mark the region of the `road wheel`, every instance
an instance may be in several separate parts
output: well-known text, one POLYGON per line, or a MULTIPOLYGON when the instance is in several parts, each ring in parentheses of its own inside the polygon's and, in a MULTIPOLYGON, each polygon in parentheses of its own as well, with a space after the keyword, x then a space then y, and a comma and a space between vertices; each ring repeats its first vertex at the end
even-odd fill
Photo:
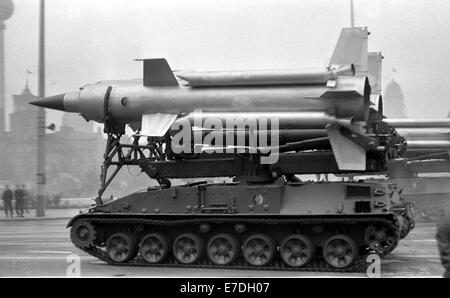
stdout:
POLYGON ((184 264, 193 264, 199 261, 203 257, 204 247, 204 243, 202 239, 197 235, 190 233, 186 233, 181 235, 176 238, 173 244, 173 253, 177 261, 184 264))
POLYGON ((140 254, 147 263, 156 264, 162 263, 166 258, 169 252, 170 247, 168 238, 165 235, 157 233, 152 233, 145 236, 142 240, 140 246, 140 254))
POLYGON ((94 242, 96 238, 96 232, 94 227, 89 222, 85 221, 77 221, 72 227, 70 231, 71 242, 72 241, 76 247, 82 248, 86 248, 94 244, 94 242))
POLYGON ((207 251, 209 259, 214 263, 218 265, 228 265, 234 262, 238 256, 240 248, 238 240, 233 235, 229 234, 219 234, 212 237, 208 243, 207 247, 207 251))
POLYGON ((349 266, 354 262, 358 255, 358 248, 353 240, 349 237, 343 234, 339 234, 330 237, 326 242, 323 248, 323 255, 325 260, 331 267, 338 268, 345 268, 349 266))
POLYGON ((276 248, 275 243, 271 237, 267 235, 263 234, 256 234, 251 236, 246 239, 243 245, 243 254, 246 261, 250 264, 254 266, 264 266, 268 264, 272 261, 274 257, 276 252, 276 248))
POLYGON ((137 241, 134 238, 134 237, 125 233, 116 233, 109 237, 107 242, 106 249, 109 259, 115 262, 120 263, 124 263, 129 261, 137 255, 138 249, 137 241))
POLYGON ((300 235, 290 235, 283 240, 280 245, 280 253, 281 257, 285 264, 291 267, 301 267, 309 263, 312 258, 314 254, 314 247, 312 243, 306 236, 300 235))

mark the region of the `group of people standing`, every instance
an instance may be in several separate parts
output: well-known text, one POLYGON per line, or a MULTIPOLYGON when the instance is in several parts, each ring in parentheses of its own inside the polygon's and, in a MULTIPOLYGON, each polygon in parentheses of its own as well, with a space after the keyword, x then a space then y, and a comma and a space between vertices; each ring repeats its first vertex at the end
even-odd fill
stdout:
POLYGON ((9 185, 6 185, 2 195, 4 210, 7 217, 14 217, 13 208, 13 202, 14 200, 14 205, 16 212, 16 217, 24 217, 24 210, 29 214, 28 205, 28 198, 29 194, 24 185, 21 186, 17 184, 14 190, 9 189, 9 185))

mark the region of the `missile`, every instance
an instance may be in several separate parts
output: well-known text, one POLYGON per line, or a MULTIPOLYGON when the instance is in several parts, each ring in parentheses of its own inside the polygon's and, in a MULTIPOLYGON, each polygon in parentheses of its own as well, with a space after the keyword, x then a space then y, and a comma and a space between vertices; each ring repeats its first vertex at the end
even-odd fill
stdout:
POLYGON ((68 112, 79 113, 87 120, 104 123, 105 117, 109 115, 118 123, 133 125, 142 121, 144 115, 168 115, 157 119, 146 117, 150 121, 169 121, 175 122, 179 115, 191 113, 196 110, 214 113, 235 113, 239 112, 258 113, 296 111, 301 112, 325 112, 333 115, 337 118, 353 118, 364 122, 368 117, 370 102, 370 88, 367 77, 339 77, 336 81, 336 86, 313 85, 303 86, 298 85, 257 87, 259 86, 203 88, 193 88, 180 86, 166 87, 157 87, 145 86, 140 82, 131 83, 127 82, 102 82, 82 87, 80 91, 68 93, 37 100, 31 103, 38 106, 68 112))
MULTIPOLYGON (((228 127, 231 125, 241 126, 245 125, 257 129, 262 125, 270 125, 270 121, 267 123, 261 123, 263 119, 277 119, 278 123, 278 129, 282 130, 287 129, 296 129, 300 128, 305 129, 323 129, 328 125, 337 124, 347 128, 352 127, 354 122, 353 118, 337 118, 324 112, 316 112, 313 111, 309 112, 228 112, 224 113, 212 112, 191 113, 181 117, 174 122, 174 126, 181 125, 183 122, 188 121, 192 127, 200 127, 205 128, 206 121, 203 120, 213 120, 208 124, 217 126, 219 123, 221 127, 228 127)), ((267 126, 262 129, 270 128, 267 126)))
POLYGON ((320 84, 332 83, 331 81, 335 80, 340 76, 355 76, 355 69, 354 65, 347 65, 339 68, 331 66, 325 69, 297 70, 299 69, 285 70, 277 70, 239 71, 199 72, 177 72, 176 76, 188 82, 189 86, 194 87, 206 87, 229 86, 248 86, 281 85, 297 85, 320 84))
POLYGON ((429 153, 433 153, 435 150, 439 150, 443 151, 450 150, 450 119, 383 119, 383 121, 395 127, 396 131, 406 139, 408 150, 407 156, 416 156, 418 151, 422 151, 425 156, 429 153))
POLYGON ((417 159, 417 160, 424 159, 449 159, 449 154, 448 150, 444 149, 435 148, 431 149, 412 149, 408 148, 407 155, 408 156, 406 156, 408 160, 417 159))
POLYGON ((402 128, 429 128, 450 127, 450 119, 388 119, 388 118, 383 120, 383 121, 397 129, 402 128))
POLYGON ((400 128, 396 129, 397 133, 401 135, 407 139, 405 140, 450 140, 450 127, 446 128, 439 127, 437 128, 400 128))
MULTIPOLYGON (((153 137, 162 137, 167 135, 173 127, 181 123, 196 124, 196 113, 200 110, 205 119, 213 119, 222 125, 234 119, 239 119, 245 123, 269 118, 279 121, 279 131, 288 130, 321 129, 325 132, 336 158, 340 170, 364 170, 366 165, 366 143, 371 143, 365 139, 364 133, 369 117, 372 91, 367 76, 367 41, 368 31, 364 28, 345 28, 342 32, 329 66, 318 70, 262 70, 222 72, 203 72, 181 71, 173 72, 165 59, 143 59, 143 78, 136 80, 106 81, 85 85, 75 92, 70 92, 37 100, 31 103, 36 106, 80 114, 85 119, 105 124, 105 132, 110 133, 122 134, 126 124, 142 135, 153 137)), ((311 144, 324 144, 322 140, 309 142, 299 133, 300 143, 283 147, 287 150, 294 148, 310 148, 311 144)))
MULTIPOLYGON (((123 133, 125 124, 144 135, 155 137, 163 137, 176 121, 189 120, 195 111, 199 110, 207 116, 216 117, 222 122, 240 115, 247 119, 260 119, 271 115, 280 122, 282 129, 302 129, 319 128, 324 129, 329 126, 352 127, 359 132, 360 125, 355 123, 364 122, 368 119, 370 103, 370 86, 367 78, 363 76, 338 76, 334 84, 245 86, 209 87, 194 88, 179 85, 166 61, 162 59, 144 60, 144 80, 138 81, 103 82, 84 86, 77 92, 72 92, 38 100, 31 103, 37 106, 51 108, 63 111, 78 113, 86 119, 108 124, 107 128, 115 127, 115 133, 123 133), (161 69, 165 69, 157 75, 158 80, 146 77, 150 70, 161 69), (173 82, 161 81, 168 73, 172 74, 173 82)), ((365 170, 366 149, 340 135, 339 130, 333 130, 333 139, 331 143, 334 154, 340 156, 337 160, 341 170, 365 170)))
MULTIPOLYGON (((172 126, 169 132, 172 137, 180 131, 175 128, 183 128, 184 123, 189 122, 192 129, 190 140, 195 140, 197 134, 202 135, 197 140, 203 140, 207 138, 215 145, 215 143, 224 144, 241 144, 247 146, 253 144, 256 146, 267 146, 272 141, 278 140, 278 144, 285 145, 289 143, 327 137, 327 133, 325 129, 328 125, 338 125, 342 127, 352 128, 353 124, 353 119, 338 119, 323 112, 278 112, 244 113, 192 113, 178 119, 172 126), (260 119, 273 119, 277 118, 278 124, 274 131, 271 123, 265 120, 262 124, 260 119), (206 127, 208 122, 214 127, 206 127), (226 129, 218 129, 218 125, 220 127, 226 129)), ((330 148, 329 142, 322 142, 318 148, 309 148, 316 149, 330 148)), ((302 147, 298 146, 295 148, 308 148, 302 143, 302 147)), ((311 144, 316 144, 320 144, 316 142, 311 144)))
POLYGON ((254 146, 250 145, 234 146, 228 146, 206 145, 200 144, 196 145, 195 152, 205 152, 214 153, 218 150, 222 151, 239 153, 239 150, 243 152, 247 151, 251 152, 253 150, 256 152, 265 151, 262 153, 267 153, 268 149, 276 147, 276 150, 280 152, 299 151, 304 151, 322 149, 330 149, 330 144, 329 140, 326 136, 325 138, 319 138, 300 141, 289 143, 284 144, 280 146, 254 146))
MULTIPOLYGON (((275 139, 272 134, 276 133, 278 138, 278 145, 285 145, 289 143, 295 143, 312 139, 325 138, 327 137, 327 133, 325 129, 286 129, 275 132, 272 130, 257 130, 253 136, 249 130, 226 130, 200 129, 194 128, 191 135, 191 140, 195 140, 195 133, 199 133, 201 136, 201 140, 203 140, 207 137, 212 140, 212 145, 223 144, 227 144, 227 141, 231 141, 235 144, 241 143, 246 146, 251 146, 252 142, 258 146, 266 146, 271 145, 270 140, 275 139), (261 136, 267 136, 267 141, 263 140, 266 144, 261 144, 261 136), (249 141, 253 137, 255 141, 249 141)), ((175 135, 178 131, 171 130, 170 132, 171 136, 175 135)), ((329 144, 326 148, 330 149, 329 144)), ((314 148, 318 150, 323 148, 314 148)))
POLYGON ((407 141, 408 147, 408 148, 415 149, 438 149, 449 150, 450 148, 450 141, 448 140, 415 140, 411 141, 407 141))

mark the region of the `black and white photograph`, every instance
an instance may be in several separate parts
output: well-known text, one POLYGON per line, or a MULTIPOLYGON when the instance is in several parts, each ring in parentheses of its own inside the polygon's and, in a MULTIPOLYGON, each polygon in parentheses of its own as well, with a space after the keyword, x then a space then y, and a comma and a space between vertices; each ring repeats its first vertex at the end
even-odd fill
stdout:
POLYGON ((0 0, 0 225, 0 278, 147 278, 172 281, 171 291, 182 295, 275 294, 280 288, 275 286, 276 279, 323 278, 450 278, 450 87, 447 74, 450 63, 450 1, 444 0, 183 0, 0 0))

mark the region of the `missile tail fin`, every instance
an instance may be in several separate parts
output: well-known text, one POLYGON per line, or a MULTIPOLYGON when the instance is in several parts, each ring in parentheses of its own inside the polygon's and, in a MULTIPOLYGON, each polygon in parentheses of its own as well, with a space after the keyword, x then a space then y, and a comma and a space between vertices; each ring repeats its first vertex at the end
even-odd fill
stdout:
POLYGON ((372 94, 379 95, 382 93, 382 63, 383 57, 381 52, 371 52, 368 56, 368 75, 369 81, 372 89, 372 94))
POLYGON ((178 115, 173 114, 154 113, 156 114, 146 114, 142 116, 141 129, 141 134, 144 135, 154 137, 163 137, 170 128, 175 121, 178 115))
POLYGON ((343 28, 332 57, 330 61, 330 66, 335 65, 341 66, 345 65, 354 64, 357 75, 367 75, 368 59, 368 37, 369 33, 366 27, 360 27, 358 28, 343 28))
POLYGON ((148 59, 136 60, 139 61, 143 61, 143 82, 144 86, 149 87, 160 87, 179 86, 178 82, 166 59, 160 58, 162 59, 148 59))
POLYGON ((332 149, 339 169, 349 171, 362 171, 366 170, 366 151, 363 147, 352 140, 343 135, 340 131, 340 126, 336 125, 332 125, 327 128, 327 132, 332 149))

